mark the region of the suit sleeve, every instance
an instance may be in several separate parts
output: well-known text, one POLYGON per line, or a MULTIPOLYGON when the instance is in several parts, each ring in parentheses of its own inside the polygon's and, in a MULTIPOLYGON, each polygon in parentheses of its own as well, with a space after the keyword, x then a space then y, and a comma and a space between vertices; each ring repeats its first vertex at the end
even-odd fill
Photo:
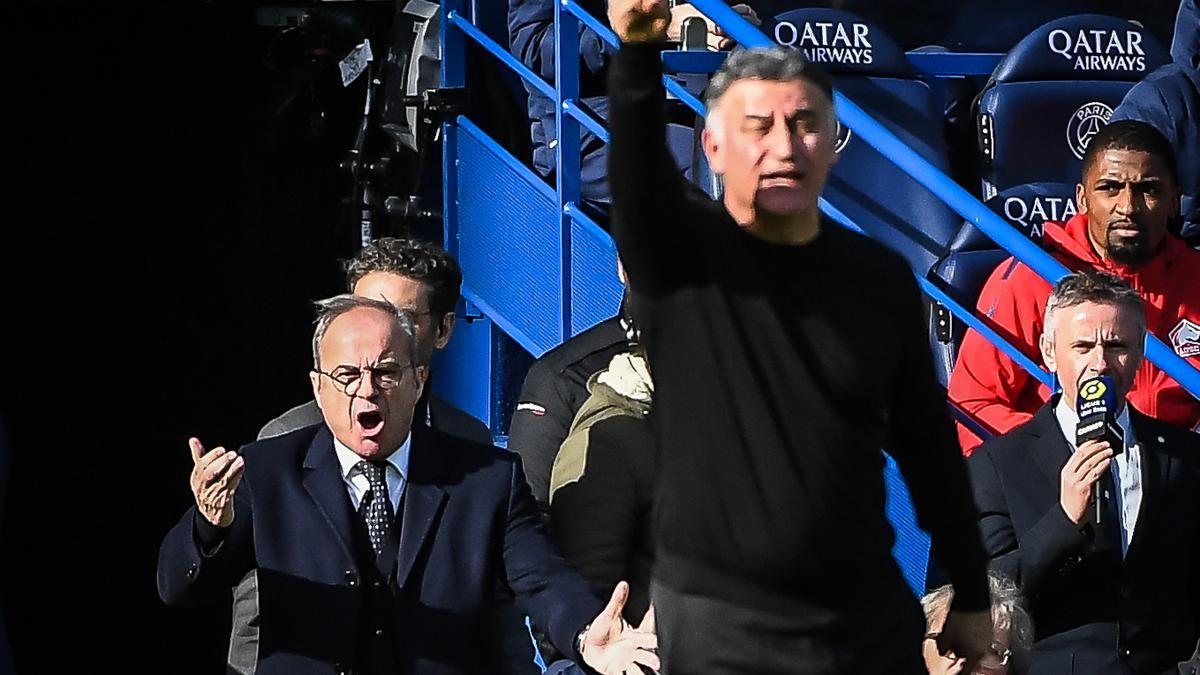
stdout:
POLYGON ((574 414, 564 377, 538 360, 529 370, 511 421, 508 449, 520 455, 533 496, 544 511, 549 507, 549 482, 553 464, 562 443, 567 436, 574 414))
POLYGON ((1010 577, 1029 594, 1037 593, 1069 556, 1082 550, 1090 540, 1089 528, 1072 523, 1057 501, 1019 541, 1016 535, 1003 483, 989 447, 985 445, 967 461, 979 514, 979 524, 984 546, 990 561, 990 567, 1010 577))
POLYGON ((899 262, 892 281, 904 292, 898 300, 895 326, 901 347, 890 394, 890 450, 910 490, 919 523, 930 534, 933 554, 949 575, 956 590, 953 606, 965 610, 983 610, 989 606, 985 556, 981 547, 966 469, 947 411, 944 397, 934 377, 932 358, 921 320, 922 309, 918 290, 910 274, 899 262))
POLYGON ((254 566, 252 541, 253 535, 250 487, 248 476, 244 476, 235 494, 235 517, 233 523, 214 546, 203 545, 196 523, 199 516, 195 506, 190 507, 176 525, 167 533, 160 547, 157 573, 159 596, 167 605, 185 607, 227 596, 231 588, 254 566))
POLYGON ((503 557, 506 578, 521 607, 539 627, 543 627, 558 651, 579 659, 574 638, 603 610, 603 605, 592 592, 587 582, 570 566, 549 541, 542 526, 537 507, 525 478, 519 458, 514 458, 510 486, 507 523, 504 540, 503 557))
MULTIPOLYGON (((553 493, 551 504, 551 522, 555 538, 566 556, 601 595, 610 594, 617 583, 626 577, 639 517, 637 483, 624 456, 622 437, 613 432, 627 420, 618 417, 598 422, 584 433, 570 438, 583 446, 575 450, 584 453, 583 472, 576 480, 565 483, 553 493)), ((563 453, 574 451, 564 444, 563 453)), ((623 439, 635 438, 627 434, 623 439)))
MULTIPOLYGON (((974 329, 969 329, 965 334, 948 386, 949 398, 998 434, 1004 433, 1032 418, 1033 411, 1022 409, 1021 399, 1032 395, 1039 384, 1026 370, 974 329)), ((977 307, 978 313, 990 318, 999 333, 1036 363, 1041 362, 1037 344, 1042 330, 1042 308, 1047 294, 1034 287, 1041 280, 1029 278, 1034 274, 1011 258, 1001 264, 990 276, 981 293, 977 307)), ((982 441, 964 426, 959 425, 959 438, 965 453, 969 455, 982 441)))

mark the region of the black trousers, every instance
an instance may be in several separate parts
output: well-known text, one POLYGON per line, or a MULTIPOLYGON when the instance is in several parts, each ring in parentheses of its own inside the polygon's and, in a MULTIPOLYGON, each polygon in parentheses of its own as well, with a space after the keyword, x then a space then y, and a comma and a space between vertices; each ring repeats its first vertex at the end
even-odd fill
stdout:
MULTIPOLYGON (((854 612, 797 602, 793 610, 781 611, 779 607, 764 608, 678 591, 656 581, 652 589, 664 675, 770 674, 807 675, 918 675, 926 673, 920 652, 925 620, 917 602, 907 588, 890 587, 873 593, 874 600, 854 612)), ((860 588, 847 593, 861 593, 860 588)))

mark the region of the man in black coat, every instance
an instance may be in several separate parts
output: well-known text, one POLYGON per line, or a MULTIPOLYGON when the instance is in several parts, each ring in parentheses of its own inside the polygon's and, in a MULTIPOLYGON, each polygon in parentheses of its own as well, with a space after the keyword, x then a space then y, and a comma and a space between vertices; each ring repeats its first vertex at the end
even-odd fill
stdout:
POLYGON ((1015 579, 1021 586, 1034 619, 1035 641, 1030 673, 1162 673, 1189 657, 1200 633, 1200 436, 1143 415, 1124 401, 1143 356, 1145 325, 1142 303, 1137 291, 1114 277, 1091 271, 1068 275, 1056 285, 1048 301, 1041 350, 1046 366, 1057 375, 1062 388, 1029 422, 984 444, 968 462, 980 517, 980 530, 993 567, 1015 579), (1076 401, 1081 382, 1098 375, 1111 377, 1116 395, 1115 424, 1110 440, 1094 439, 1076 445, 1076 401), (1093 499, 1094 488, 1101 500, 1099 524, 1093 499))

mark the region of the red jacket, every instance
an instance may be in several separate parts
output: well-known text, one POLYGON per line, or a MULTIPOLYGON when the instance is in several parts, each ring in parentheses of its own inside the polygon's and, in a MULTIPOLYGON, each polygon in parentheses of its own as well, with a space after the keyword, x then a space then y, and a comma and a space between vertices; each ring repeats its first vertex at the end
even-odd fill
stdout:
MULTIPOLYGON (((1120 276, 1139 291, 1146 305, 1147 329, 1195 366, 1200 369, 1200 253, 1187 247, 1181 240, 1168 236, 1159 254, 1137 269, 1104 260, 1094 251, 1087 233, 1087 214, 1079 214, 1064 224, 1046 222, 1043 241, 1051 254, 1073 272, 1090 267, 1120 276)), ((948 397, 998 433, 1004 433, 1031 418, 1034 412, 1049 398, 1051 391, 974 330, 967 330, 948 386, 948 397)), ((1010 258, 998 266, 984 286, 978 301, 978 312, 990 318, 995 329, 1036 363, 1042 364, 1038 344, 1051 285, 1024 264, 1010 258)), ((1146 359, 1139 370, 1127 400, 1137 409, 1147 415, 1194 430, 1200 420, 1200 401, 1146 359)), ((965 454, 969 455, 982 440, 959 424, 959 437, 965 454)))

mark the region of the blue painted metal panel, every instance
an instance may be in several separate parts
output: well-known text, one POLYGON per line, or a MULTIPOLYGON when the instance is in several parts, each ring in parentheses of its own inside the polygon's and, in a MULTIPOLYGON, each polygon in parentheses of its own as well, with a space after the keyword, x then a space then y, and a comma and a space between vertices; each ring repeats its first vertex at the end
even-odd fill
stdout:
POLYGON ((495 326, 487 317, 457 321, 452 337, 445 350, 436 357, 433 366, 433 377, 434 391, 438 396, 484 422, 494 431, 489 394, 493 372, 492 357, 492 332, 495 326))
POLYGON ((572 240, 574 264, 572 268, 572 293, 573 299, 571 333, 576 334, 616 315, 620 304, 623 288, 616 274, 616 252, 611 240, 603 231, 592 227, 578 219, 572 219, 572 240))
POLYGON ((458 258, 464 274, 464 283, 496 317, 503 316, 534 344, 533 353, 540 353, 562 341, 560 298, 561 259, 556 255, 559 239, 557 229, 559 210, 544 184, 525 169, 524 175, 510 167, 511 157, 472 124, 460 118, 457 139, 458 157, 454 160, 459 181, 452 187, 458 215, 458 258))
POLYGON ((888 519, 892 524, 896 534, 896 539, 892 550, 893 556, 897 561, 906 580, 916 596, 924 594, 930 548, 930 538, 917 524, 915 510, 913 506, 911 496, 895 462, 890 456, 886 456, 884 474, 887 499, 886 510, 888 519))

